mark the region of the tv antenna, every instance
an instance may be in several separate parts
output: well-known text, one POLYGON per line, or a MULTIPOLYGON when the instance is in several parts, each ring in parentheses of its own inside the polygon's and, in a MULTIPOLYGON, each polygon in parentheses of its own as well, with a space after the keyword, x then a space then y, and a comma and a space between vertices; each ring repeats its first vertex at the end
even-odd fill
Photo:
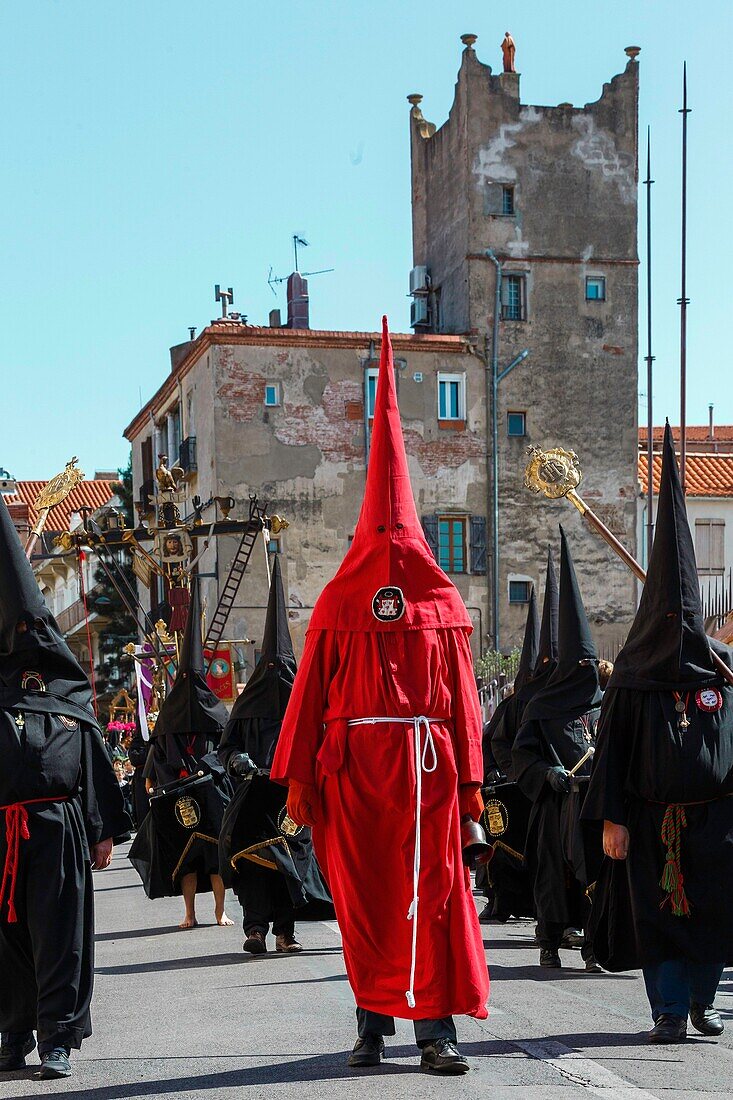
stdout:
MULTIPOLYGON (((300 272, 299 267, 298 250, 298 246, 304 247, 308 247, 309 243, 302 235, 295 233, 292 237, 294 256, 294 264, 295 272, 299 274, 303 277, 309 277, 324 273, 334 272, 334 268, 321 269, 313 271, 300 272)), ((267 281, 274 295, 276 295, 275 286, 287 281, 290 276, 279 277, 273 275, 273 268, 270 267, 267 281)))
POLYGON ((222 308, 222 318, 226 318, 228 315, 228 307, 233 303, 234 297, 233 289, 230 286, 227 290, 222 290, 219 284, 215 284, 215 302, 221 302, 222 308))

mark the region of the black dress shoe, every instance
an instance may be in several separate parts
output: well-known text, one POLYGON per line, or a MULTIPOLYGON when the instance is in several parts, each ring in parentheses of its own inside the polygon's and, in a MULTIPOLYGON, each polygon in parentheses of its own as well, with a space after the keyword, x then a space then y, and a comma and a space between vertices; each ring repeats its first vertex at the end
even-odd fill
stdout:
POLYGON ((247 933, 247 937, 243 944, 243 950, 253 955, 260 955, 267 952, 266 939, 265 934, 259 930, 255 930, 247 933))
POLYGON ((562 968, 562 963, 559 955, 557 951, 549 948, 542 948, 540 952, 540 958, 539 962, 541 967, 558 969, 562 968))
POLYGON ((711 1005, 707 1006, 692 1001, 690 1005, 689 1017, 693 1026, 700 1034, 708 1036, 718 1036, 724 1031, 724 1024, 719 1012, 711 1005))
POLYGON ((25 1057, 32 1052, 36 1045, 35 1039, 32 1032, 26 1033, 7 1033, 3 1035, 0 1050, 0 1072, 9 1072, 25 1068, 25 1057))
POLYGON ((687 1019, 671 1014, 662 1014, 653 1028, 648 1034, 649 1043, 666 1044, 685 1042, 687 1035, 687 1019))
POLYGON ((594 957, 591 956, 585 960, 585 971, 588 973, 604 973, 603 968, 599 965, 594 957))
POLYGON ((442 1038, 423 1047, 420 1066, 427 1071, 448 1075, 457 1075, 466 1073, 469 1069, 469 1063, 460 1053, 454 1042, 447 1038, 442 1038))
POLYGON ((347 1065, 352 1068, 361 1068, 379 1066, 385 1050, 384 1039, 378 1035, 369 1035, 364 1038, 359 1038, 347 1060, 347 1065))
POLYGON ((69 1056, 69 1048, 61 1047, 43 1053, 41 1056, 41 1068, 36 1077, 43 1079, 64 1078, 70 1076, 72 1072, 69 1056))

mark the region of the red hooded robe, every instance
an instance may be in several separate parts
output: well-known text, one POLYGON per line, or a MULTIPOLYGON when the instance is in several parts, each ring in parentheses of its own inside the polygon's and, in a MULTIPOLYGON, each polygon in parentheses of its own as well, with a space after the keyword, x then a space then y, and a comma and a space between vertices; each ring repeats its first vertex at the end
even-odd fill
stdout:
POLYGON ((469 641, 471 622, 458 591, 436 562, 424 536, 413 499, 398 408, 391 346, 385 317, 374 422, 364 500, 352 544, 338 572, 322 593, 311 617, 303 655, 283 724, 270 778, 316 788, 314 843, 333 895, 350 983, 360 1008, 408 1019, 434 1019, 460 1013, 485 1019, 489 987, 487 964, 468 873, 461 858, 459 787, 470 794, 482 780, 481 719, 469 641))

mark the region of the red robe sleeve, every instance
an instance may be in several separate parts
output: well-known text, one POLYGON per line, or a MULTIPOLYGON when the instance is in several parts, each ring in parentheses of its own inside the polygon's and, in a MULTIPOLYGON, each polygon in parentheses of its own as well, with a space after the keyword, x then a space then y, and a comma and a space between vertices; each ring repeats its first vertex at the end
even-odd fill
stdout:
POLYGON ((270 780, 286 784, 292 778, 305 785, 315 786, 315 761, 324 736, 324 713, 332 674, 335 645, 332 632, 315 630, 307 633, 304 649, 282 725, 270 775, 270 780))
POLYGON ((473 666, 473 660, 467 631, 455 629, 448 631, 453 684, 453 707, 454 733, 459 785, 468 784, 481 785, 483 778, 482 733, 482 719, 473 666))

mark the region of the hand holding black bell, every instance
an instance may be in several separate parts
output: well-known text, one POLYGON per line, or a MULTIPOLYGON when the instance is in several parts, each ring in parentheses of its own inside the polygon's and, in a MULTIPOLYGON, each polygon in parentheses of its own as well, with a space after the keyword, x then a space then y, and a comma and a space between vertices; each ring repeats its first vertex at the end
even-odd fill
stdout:
POLYGON ((562 765, 556 765, 547 770, 545 777, 554 792, 561 793, 566 793, 570 791, 572 781, 568 772, 562 765))
POLYGON ((228 768, 229 773, 238 777, 245 778, 258 770, 257 766, 252 759, 247 753, 241 753, 231 757, 229 761, 228 768))

